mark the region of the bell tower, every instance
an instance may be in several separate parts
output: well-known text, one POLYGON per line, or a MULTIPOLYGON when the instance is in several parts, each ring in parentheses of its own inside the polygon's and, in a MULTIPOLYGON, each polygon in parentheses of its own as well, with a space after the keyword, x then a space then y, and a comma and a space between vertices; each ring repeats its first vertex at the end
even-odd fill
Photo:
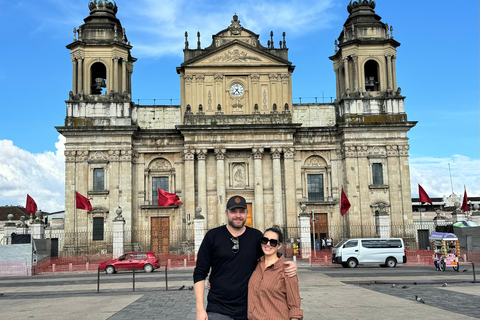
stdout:
POLYGON ((343 26, 343 30, 335 44, 335 54, 329 58, 333 61, 336 75, 336 90, 338 101, 344 101, 344 106, 340 108, 341 114, 350 114, 379 113, 385 112, 400 114, 404 112, 403 103, 404 97, 400 96, 401 90, 397 86, 395 65, 396 49, 401 44, 393 38, 393 27, 381 21, 381 17, 374 12, 375 2, 370 0, 351 1, 347 8, 349 16, 343 26), (358 103, 348 103, 347 99, 358 99, 364 102, 372 99, 385 97, 399 99, 390 110, 382 109, 382 105, 358 103))
POLYGON ((131 76, 133 72, 133 64, 137 59, 131 56, 130 50, 133 48, 127 38, 125 30, 116 16, 117 6, 114 0, 90 0, 88 4, 90 15, 84 19, 85 23, 78 28, 73 29, 73 42, 66 46, 71 52, 71 59, 73 67, 72 74, 72 86, 67 103, 67 109, 66 126, 101 125, 131 125, 132 121, 131 116, 132 105, 131 100, 131 76), (105 107, 109 103, 109 107, 105 107))
MULTIPOLYGON (((391 226, 403 226, 412 220, 411 209, 410 175, 408 161, 408 153, 409 147, 407 133, 417 122, 407 120, 404 103, 405 97, 401 95, 401 90, 397 85, 395 60, 400 43, 394 40, 392 27, 381 21, 381 17, 375 13, 375 0, 353 0, 347 6, 348 16, 339 37, 335 42, 335 53, 330 58, 333 62, 336 79, 336 93, 335 108, 339 141, 342 177, 341 182, 352 206, 349 213, 345 218, 349 225, 375 225, 378 230, 389 231, 391 226)), ((411 236, 404 229, 404 238, 411 236)))
POLYGON ((130 55, 131 46, 127 39, 125 30, 115 15, 117 11, 117 6, 113 0, 91 0, 88 5, 90 10, 90 15, 84 19, 85 23, 78 28, 74 28, 73 42, 66 47, 71 50, 71 56, 73 67, 72 95, 82 94, 89 95, 100 95, 112 92, 122 94, 131 94, 131 75, 133 71, 133 62, 137 60, 130 55))

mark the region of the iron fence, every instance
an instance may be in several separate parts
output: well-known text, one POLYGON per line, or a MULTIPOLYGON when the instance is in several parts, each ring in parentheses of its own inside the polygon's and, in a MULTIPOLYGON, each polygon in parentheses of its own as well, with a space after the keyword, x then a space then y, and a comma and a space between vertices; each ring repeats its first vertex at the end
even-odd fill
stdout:
MULTIPOLYGON (((283 226, 285 243, 292 243, 299 240, 301 234, 310 234, 310 241, 313 249, 314 239, 331 237, 334 245, 345 238, 365 238, 394 237, 403 238, 407 249, 418 249, 419 235, 420 231, 428 234, 436 230, 438 226, 434 221, 409 224, 393 224, 381 226, 375 225, 337 225, 333 224, 323 225, 316 225, 316 231, 309 227, 302 231, 299 227, 283 226)), ((193 228, 187 229, 177 229, 161 230, 160 234, 152 234, 152 230, 124 230, 124 251, 153 251, 159 254, 189 255, 194 253, 195 234, 193 228)), ((46 230, 45 237, 52 239, 57 238, 60 255, 98 254, 103 255, 113 253, 113 231, 109 230, 105 231, 100 239, 93 239, 92 231, 71 232, 60 230, 46 230)), ((209 230, 203 230, 205 234, 209 230)))

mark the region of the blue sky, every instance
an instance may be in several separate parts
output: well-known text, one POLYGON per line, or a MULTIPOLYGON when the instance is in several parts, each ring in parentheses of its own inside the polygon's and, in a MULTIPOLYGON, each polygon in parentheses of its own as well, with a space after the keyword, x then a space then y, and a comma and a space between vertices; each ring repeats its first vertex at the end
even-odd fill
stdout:
MULTIPOLYGON (((405 103, 408 119, 419 123, 409 132, 412 196, 418 196, 417 183, 421 184, 431 197, 441 197, 452 192, 449 168, 450 164, 454 192, 461 195, 465 184, 469 196, 480 196, 479 121, 479 1, 461 1, 457 2, 433 1, 377 0, 375 12, 393 28, 394 38, 401 43, 396 58, 397 83, 406 97, 405 103)), ((78 27, 89 14, 88 0, 74 0, 12 1, 0 0, 0 40, 2 44, 0 78, 2 96, 0 126, 0 205, 25 205, 26 194, 30 193, 42 210, 55 211, 64 209, 64 175, 63 140, 54 127, 64 125, 66 99, 71 88, 72 68, 69 51, 64 47, 73 41, 73 28, 78 27)), ((242 26, 259 34, 261 43, 265 46, 272 29, 276 46, 285 30, 290 61, 296 66, 293 76, 293 102, 303 101, 335 96, 335 78, 332 62, 327 58, 334 54, 334 40, 338 38, 348 14, 346 7, 350 0, 274 1, 203 1, 117 0, 119 18, 133 47, 132 55, 139 60, 134 64, 133 83, 133 100, 146 104, 154 102, 179 104, 180 81, 175 69, 183 62, 184 32, 188 30, 190 46, 196 46, 196 32, 201 31, 201 47, 210 46, 211 36, 229 25, 233 14, 237 13, 242 26)))

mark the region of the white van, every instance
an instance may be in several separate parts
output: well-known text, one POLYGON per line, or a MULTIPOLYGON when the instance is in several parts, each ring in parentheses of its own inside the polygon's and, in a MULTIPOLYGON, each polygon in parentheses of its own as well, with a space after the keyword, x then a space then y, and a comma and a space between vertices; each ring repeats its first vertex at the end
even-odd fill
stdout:
POLYGON ((332 252, 332 263, 339 264, 346 268, 347 267, 354 268, 359 264, 366 264, 373 265, 377 264, 383 267, 395 267, 399 263, 406 263, 406 254, 403 239, 399 238, 357 238, 343 240, 334 246, 332 252))

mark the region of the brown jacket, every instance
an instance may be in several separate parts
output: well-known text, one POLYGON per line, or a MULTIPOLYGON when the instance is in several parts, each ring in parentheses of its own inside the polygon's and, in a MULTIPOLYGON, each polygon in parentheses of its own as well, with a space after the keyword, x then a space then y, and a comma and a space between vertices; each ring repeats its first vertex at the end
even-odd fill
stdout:
POLYGON ((270 266, 265 269, 265 262, 264 257, 261 257, 249 281, 248 290, 248 320, 278 320, 303 319, 303 312, 300 308, 301 301, 299 293, 298 279, 297 276, 289 278, 284 273, 284 264, 285 260, 283 256, 280 256, 276 263, 270 266))

